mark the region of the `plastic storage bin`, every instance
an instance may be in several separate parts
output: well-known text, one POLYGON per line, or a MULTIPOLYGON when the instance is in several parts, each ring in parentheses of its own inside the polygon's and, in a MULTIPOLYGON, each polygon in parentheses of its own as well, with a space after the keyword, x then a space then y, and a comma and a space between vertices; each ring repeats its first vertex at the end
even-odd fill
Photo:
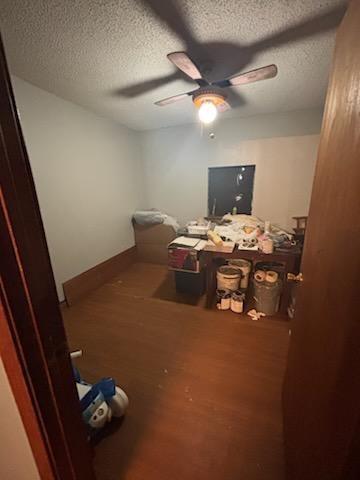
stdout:
POLYGON ((206 270, 204 269, 197 273, 192 273, 177 271, 175 271, 175 283, 177 292, 184 293, 196 296, 201 296, 205 290, 206 278, 205 274, 206 270))

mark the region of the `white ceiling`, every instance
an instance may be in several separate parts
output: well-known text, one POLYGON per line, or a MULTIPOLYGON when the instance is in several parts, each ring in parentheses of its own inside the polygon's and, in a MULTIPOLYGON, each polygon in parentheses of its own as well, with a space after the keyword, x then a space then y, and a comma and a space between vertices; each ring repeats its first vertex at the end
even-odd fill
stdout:
MULTIPOLYGON (((181 102, 164 107, 156 107, 153 102, 162 98, 193 89, 193 84, 179 78, 150 92, 134 98, 127 98, 116 93, 119 89, 138 82, 173 73, 175 69, 165 56, 169 52, 186 49, 185 43, 140 0, 1 0, 1 27, 11 72, 46 90, 135 129, 142 130, 186 123, 196 121, 196 113, 190 97, 181 102)), ((214 77, 224 74, 234 74, 234 59, 244 66, 243 71, 273 63, 277 64, 279 71, 277 78, 237 88, 245 104, 223 115, 245 116, 263 113, 311 108, 323 105, 334 39, 334 30, 311 36, 282 45, 272 45, 252 56, 250 51, 231 47, 230 43, 245 46, 304 19, 321 13, 345 2, 338 0, 178 0, 177 4, 197 40, 210 51, 209 57, 215 62, 214 77)), ((171 5, 171 0, 162 0, 163 5, 171 5)))

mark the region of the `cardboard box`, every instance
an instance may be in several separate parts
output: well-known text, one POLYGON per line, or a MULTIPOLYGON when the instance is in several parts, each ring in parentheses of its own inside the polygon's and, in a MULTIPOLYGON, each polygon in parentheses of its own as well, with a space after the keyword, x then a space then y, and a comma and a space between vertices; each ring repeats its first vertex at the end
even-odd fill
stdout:
POLYGON ((168 254, 167 247, 170 242, 176 238, 176 234, 173 227, 161 224, 145 226, 143 225, 139 225, 133 222, 133 225, 138 255, 138 260, 142 262, 162 264, 166 265, 168 261, 168 254))
POLYGON ((168 225, 159 224, 146 226, 133 223, 136 244, 150 244, 167 245, 176 238, 176 233, 172 227, 168 225))
POLYGON ((168 254, 167 245, 153 244, 141 244, 137 246, 137 260, 141 262, 148 263, 152 263, 164 265, 168 265, 168 254))

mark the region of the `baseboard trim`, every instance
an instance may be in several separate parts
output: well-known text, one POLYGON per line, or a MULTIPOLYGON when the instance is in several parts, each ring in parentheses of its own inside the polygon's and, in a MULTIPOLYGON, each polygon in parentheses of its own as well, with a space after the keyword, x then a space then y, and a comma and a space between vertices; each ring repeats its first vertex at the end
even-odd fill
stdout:
POLYGON ((63 283, 63 288, 66 302, 69 307, 92 291, 101 286, 136 261, 137 251, 135 246, 134 246, 120 253, 101 263, 63 283))

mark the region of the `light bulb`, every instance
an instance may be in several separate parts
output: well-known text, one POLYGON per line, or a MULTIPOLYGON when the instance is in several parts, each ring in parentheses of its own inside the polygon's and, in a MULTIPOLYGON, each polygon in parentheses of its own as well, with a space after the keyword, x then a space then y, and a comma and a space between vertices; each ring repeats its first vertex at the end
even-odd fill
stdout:
POLYGON ((213 102, 209 101, 204 101, 201 105, 199 109, 199 118, 202 123, 207 124, 208 124, 214 121, 217 116, 217 109, 213 102))

